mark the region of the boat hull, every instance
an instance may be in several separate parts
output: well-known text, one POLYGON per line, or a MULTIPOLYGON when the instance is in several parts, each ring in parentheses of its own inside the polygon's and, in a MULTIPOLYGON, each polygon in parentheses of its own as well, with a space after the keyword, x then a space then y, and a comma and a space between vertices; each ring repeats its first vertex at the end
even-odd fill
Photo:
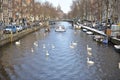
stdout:
POLYGON ((64 26, 59 26, 54 30, 57 32, 65 32, 66 30, 64 26))
POLYGON ((57 29, 54 31, 59 32, 65 32, 67 30, 61 30, 57 29))
POLYGON ((111 36, 110 41, 114 44, 120 45, 120 39, 114 38, 113 39, 111 36))
POLYGON ((93 41, 94 40, 100 43, 108 44, 108 38, 100 35, 94 35, 93 37, 93 41))
POLYGON ((120 53, 120 45, 114 45, 114 48, 116 52, 120 53))

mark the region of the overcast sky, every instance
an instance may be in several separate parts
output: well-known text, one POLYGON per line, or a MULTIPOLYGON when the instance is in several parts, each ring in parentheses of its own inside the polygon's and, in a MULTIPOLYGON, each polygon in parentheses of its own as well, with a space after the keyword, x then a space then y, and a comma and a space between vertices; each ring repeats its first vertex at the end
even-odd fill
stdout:
POLYGON ((69 10, 70 12, 70 7, 72 3, 72 0, 37 0, 35 1, 45 2, 43 1, 48 1, 54 5, 56 8, 59 4, 60 5, 62 10, 64 11, 62 12, 68 13, 69 10))

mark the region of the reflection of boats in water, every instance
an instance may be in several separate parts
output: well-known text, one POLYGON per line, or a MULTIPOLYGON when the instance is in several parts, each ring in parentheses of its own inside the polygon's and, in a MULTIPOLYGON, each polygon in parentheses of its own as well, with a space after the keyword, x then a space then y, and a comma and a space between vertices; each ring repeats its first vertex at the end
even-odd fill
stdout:
POLYGON ((114 45, 114 48, 116 52, 120 53, 120 45, 114 45))
POLYGON ((98 35, 94 35, 93 37, 93 41, 94 40, 98 42, 107 44, 108 42, 108 38, 106 36, 98 35))
POLYGON ((64 26, 59 26, 55 28, 55 31, 58 32, 65 32, 66 30, 64 26))

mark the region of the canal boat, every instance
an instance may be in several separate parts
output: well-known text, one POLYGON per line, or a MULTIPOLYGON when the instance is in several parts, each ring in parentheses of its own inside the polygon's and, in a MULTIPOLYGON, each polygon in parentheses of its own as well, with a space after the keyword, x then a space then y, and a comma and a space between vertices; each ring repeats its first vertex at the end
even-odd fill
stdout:
POLYGON ((55 30, 57 32, 65 32, 66 31, 65 27, 60 25, 61 26, 56 27, 55 30))
POLYGON ((87 29, 82 29, 83 32, 87 32, 87 29))
POLYGON ((93 38, 93 40, 98 41, 96 42, 107 44, 108 42, 108 38, 106 36, 98 35, 94 35, 93 38))
POLYGON ((94 33, 90 31, 85 32, 89 35, 92 35, 94 33))
POLYGON ((98 41, 102 41, 103 37, 104 36, 98 35, 94 35, 93 38, 93 40, 98 41))
POLYGON ((116 52, 120 53, 120 45, 114 45, 114 48, 116 52))
POLYGON ((115 44, 120 45, 120 38, 115 37, 111 37, 110 40, 113 44, 115 44))

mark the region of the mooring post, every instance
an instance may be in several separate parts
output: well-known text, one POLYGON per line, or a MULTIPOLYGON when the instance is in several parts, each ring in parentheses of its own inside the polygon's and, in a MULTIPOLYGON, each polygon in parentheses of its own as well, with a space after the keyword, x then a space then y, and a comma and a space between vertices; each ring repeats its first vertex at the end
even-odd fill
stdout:
POLYGON ((10 39, 11 43, 13 40, 13 32, 11 30, 10 39))

